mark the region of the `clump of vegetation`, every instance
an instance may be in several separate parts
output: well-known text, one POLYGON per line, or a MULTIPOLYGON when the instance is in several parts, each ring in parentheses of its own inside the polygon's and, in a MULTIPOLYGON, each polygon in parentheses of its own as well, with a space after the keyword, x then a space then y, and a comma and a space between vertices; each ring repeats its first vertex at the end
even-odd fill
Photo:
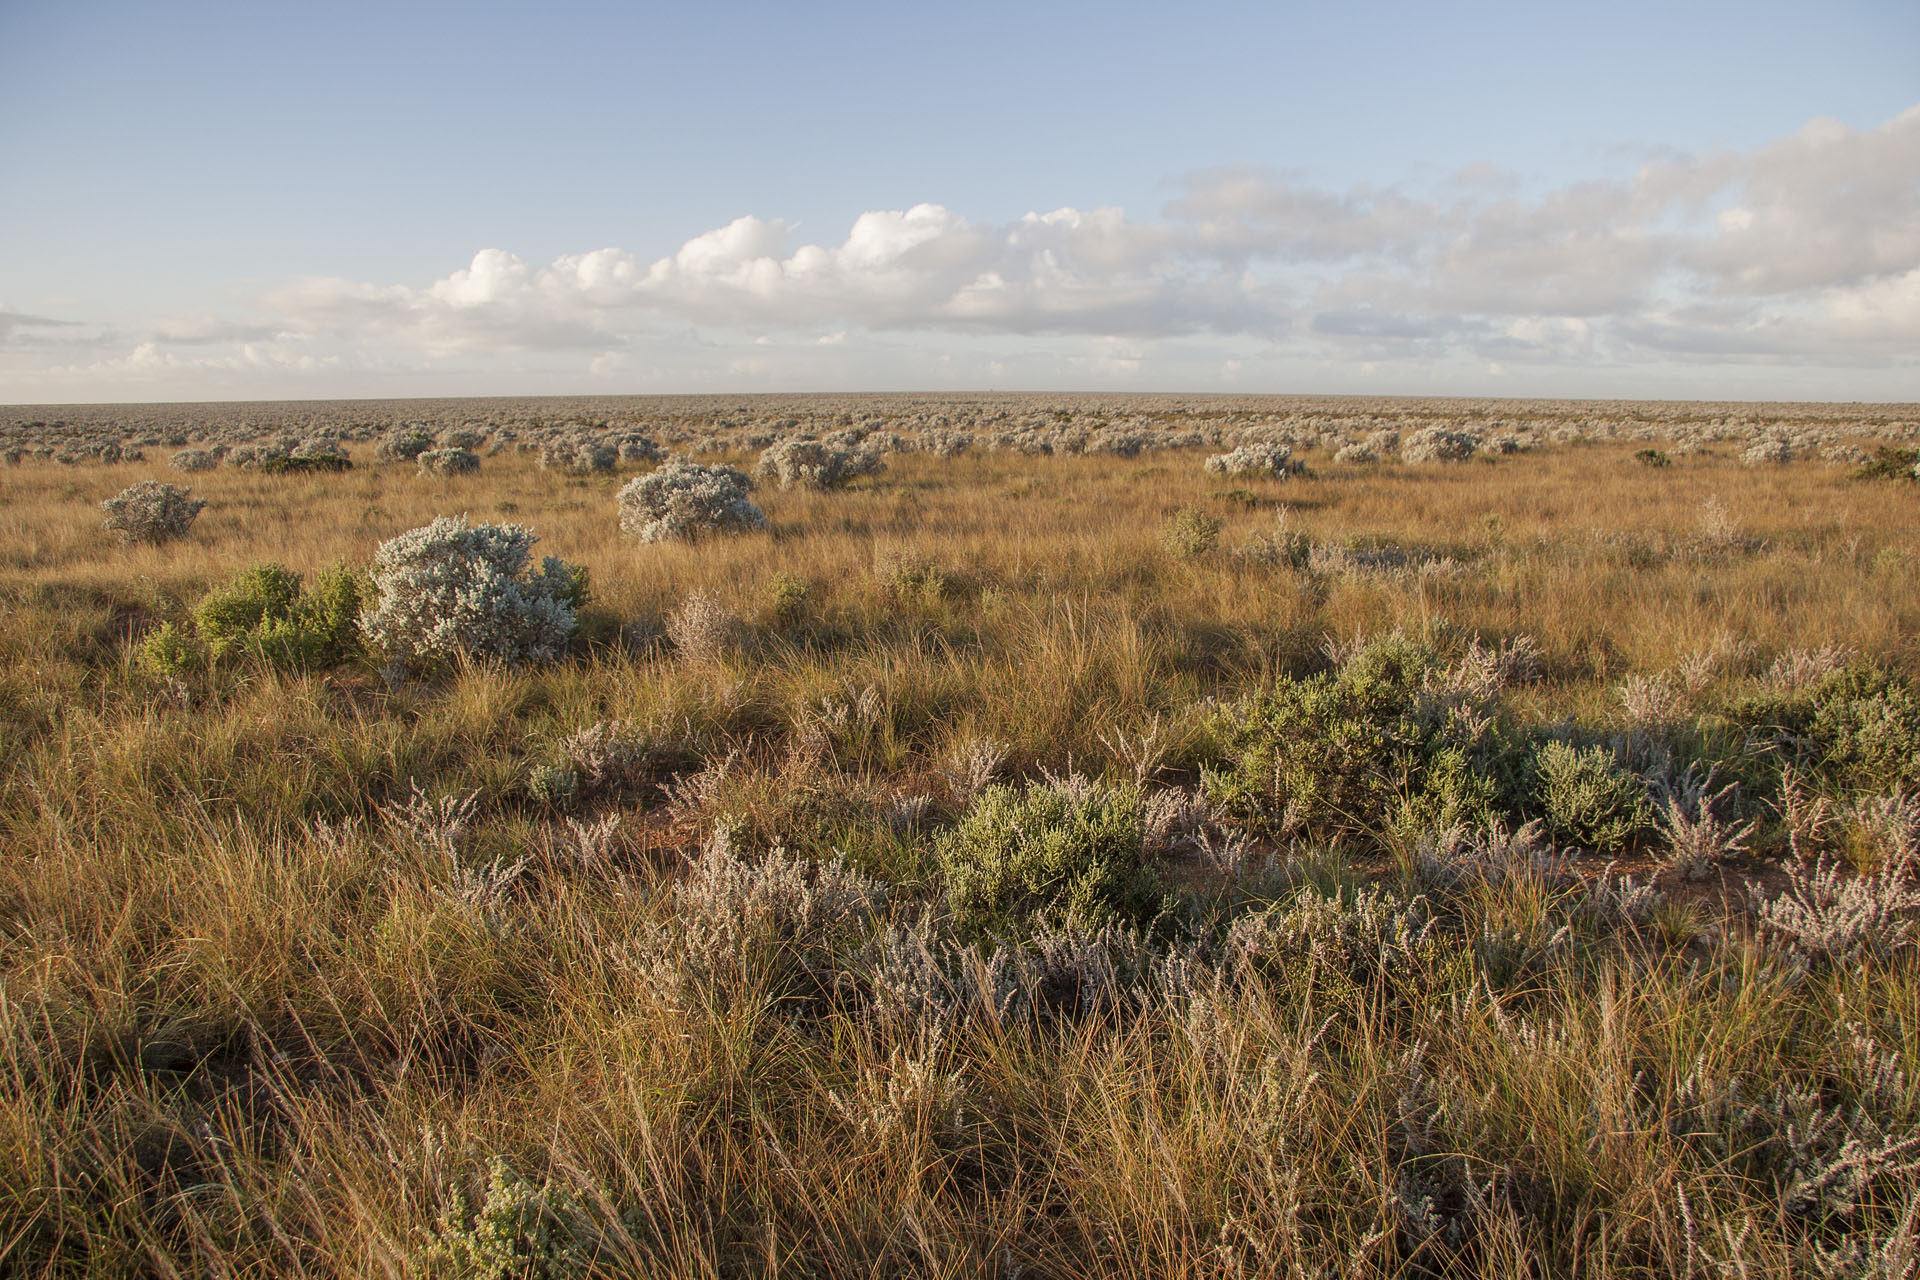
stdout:
POLYGON ((1634 459, 1646 467, 1656 469, 1667 468, 1672 465, 1672 458, 1663 451, 1655 448, 1643 448, 1635 452, 1634 459))
POLYGON ((587 475, 614 471, 620 453, 615 447, 596 440, 563 439, 549 442, 540 449, 540 464, 543 469, 550 469, 576 475, 587 475))
POLYGON ((1487 825, 1505 812, 1515 766, 1514 750, 1500 724, 1500 690, 1507 677, 1498 654, 1474 648, 1454 666, 1444 662, 1435 647, 1395 632, 1360 646, 1334 670, 1300 678, 1281 676, 1273 686, 1217 711, 1210 723, 1222 767, 1207 773, 1208 793, 1217 805, 1254 828, 1309 834, 1327 840, 1462 823, 1487 825))
POLYGON ((1400 447, 1400 458, 1405 463, 1421 463, 1466 461, 1472 457, 1479 447, 1479 439, 1471 433, 1438 426, 1432 426, 1413 432, 1400 447))
POLYGON ((1299 468, 1293 460, 1290 447, 1283 444, 1253 444, 1243 445, 1229 452, 1210 456, 1205 460, 1204 469, 1207 473, 1232 476, 1259 476, 1284 480, 1299 468))
POLYGON ((1732 704, 1727 713, 1729 721, 1770 746, 1764 761, 1777 778, 1779 769, 1790 768, 1827 795, 1838 796, 1920 787, 1920 693, 1912 680, 1870 663, 1855 662, 1782 687, 1778 684, 1732 704))
POLYGON ((1200 508, 1188 506, 1182 508, 1167 518, 1162 527, 1162 542, 1169 553, 1179 559, 1190 560, 1203 555, 1217 546, 1222 528, 1220 520, 1200 508))
POLYGON ((205 500, 191 498, 191 489, 181 489, 169 484, 148 480, 131 486, 101 503, 106 529, 118 535, 123 544, 160 544, 186 537, 194 520, 207 504, 205 500))
POLYGON ((469 450, 457 448, 436 448, 422 451, 415 455, 416 464, 419 474, 446 477, 475 474, 479 472, 481 464, 479 455, 469 450))
POLYGON ((783 490, 801 486, 822 491, 842 488, 853 479, 885 471, 886 462, 873 451, 816 440, 788 439, 771 446, 762 453, 755 467, 756 476, 775 479, 783 490))
POLYGON ((436 447, 433 435, 423 428, 415 426, 399 426, 389 431, 377 444, 374 451, 374 459, 381 462, 412 461, 436 447))
POLYGON ((980 792, 956 827, 939 835, 935 852, 949 904, 963 926, 974 931, 1001 928, 1017 923, 1094 928, 1113 922, 1143 922, 1159 907, 1161 884, 1158 867, 1144 851, 1139 792, 1130 788, 1109 788, 1076 776, 1031 784, 1022 789, 995 784, 980 792))
POLYGON ((375 598, 360 622, 367 644, 406 671, 440 671, 465 658, 516 664, 554 660, 562 655, 577 626, 577 611, 588 599, 587 571, 548 555, 537 570, 529 567, 536 536, 518 525, 485 524, 469 527, 464 519, 443 518, 380 544, 370 575, 375 598))
POLYGON ((244 655, 275 666, 312 670, 337 665, 358 655, 363 650, 358 628, 362 589, 358 576, 346 566, 336 566, 320 574, 309 587, 301 575, 275 563, 251 567, 207 595, 193 613, 196 630, 213 661, 244 655))
POLYGON ((217 468, 220 460, 218 455, 207 449, 190 449, 179 450, 170 456, 169 463, 176 470, 186 473, 197 473, 211 471, 217 468))
POLYGON ((1920 480, 1920 449, 1891 446, 1882 446, 1877 448, 1871 460, 1862 465, 1855 473, 1856 478, 1872 480, 1920 480))
POLYGON ((1604 854, 1620 853, 1651 824, 1653 813, 1644 783, 1618 764, 1609 750, 1599 744, 1582 748, 1562 740, 1547 740, 1536 748, 1531 765, 1531 801, 1555 840, 1604 854))
POLYGON ((643 542, 696 541, 711 536, 766 528, 766 516, 747 496, 753 485, 748 476, 735 468, 674 461, 628 483, 617 494, 621 530, 643 542))

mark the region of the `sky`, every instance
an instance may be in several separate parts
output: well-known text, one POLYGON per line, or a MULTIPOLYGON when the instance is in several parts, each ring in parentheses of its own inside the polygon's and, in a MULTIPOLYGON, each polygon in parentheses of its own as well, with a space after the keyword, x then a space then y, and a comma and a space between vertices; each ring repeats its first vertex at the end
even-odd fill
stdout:
POLYGON ((179 3, 0 0, 0 403, 678 392, 1032 390, 1920 401, 1920 3, 1507 3, 865 4, 179 3))

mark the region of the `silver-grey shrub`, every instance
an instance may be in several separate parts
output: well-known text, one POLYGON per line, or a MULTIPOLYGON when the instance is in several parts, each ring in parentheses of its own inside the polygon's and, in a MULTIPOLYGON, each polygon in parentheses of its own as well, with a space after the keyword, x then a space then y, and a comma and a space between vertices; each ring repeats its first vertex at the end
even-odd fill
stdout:
POLYGON ((384 462, 414 460, 435 447, 434 438, 422 428, 409 426, 395 428, 387 433, 375 447, 374 460, 384 462))
POLYGON ((1478 439, 1470 433, 1434 426, 1414 432, 1403 444, 1400 455, 1402 462, 1413 463, 1464 461, 1472 457, 1479 444, 1478 439))
POLYGON ((416 456, 416 464, 420 475, 453 476, 477 473, 480 469, 480 459, 478 454, 468 450, 456 448, 425 450, 416 456))
POLYGON ((840 488, 853 478, 885 470, 886 463, 874 453, 825 441, 787 440, 776 443, 763 452, 755 467, 755 475, 776 480, 783 490, 797 486, 823 490, 840 488))
POLYGON ((195 473, 213 470, 218 467, 220 458, 210 450, 189 448, 181 450, 171 455, 169 462, 174 469, 186 473, 195 473))
POLYGON ((442 518, 380 544, 371 575, 377 598, 360 620, 366 642, 403 670, 421 672, 442 669, 464 657, 515 664, 558 659, 576 629, 576 609, 584 592, 585 573, 551 555, 531 571, 531 550, 538 537, 521 526, 488 524, 469 527, 464 519, 442 518))
POLYGON ((122 542, 157 544, 185 537, 198 514, 206 505, 205 500, 190 498, 190 490, 151 480, 133 485, 101 503, 101 510, 106 514, 105 527, 119 536, 122 542))
POLYGON ((1291 459, 1291 450, 1287 445, 1253 443, 1241 446, 1229 452, 1208 457, 1203 465, 1206 473, 1231 476, 1258 475, 1284 479, 1293 472, 1294 466, 1291 459))
POLYGON ((753 484, 746 474, 734 468, 673 461, 623 487, 617 496, 621 530, 643 542, 696 541, 706 536, 762 529, 767 525, 765 514, 747 498, 753 484))

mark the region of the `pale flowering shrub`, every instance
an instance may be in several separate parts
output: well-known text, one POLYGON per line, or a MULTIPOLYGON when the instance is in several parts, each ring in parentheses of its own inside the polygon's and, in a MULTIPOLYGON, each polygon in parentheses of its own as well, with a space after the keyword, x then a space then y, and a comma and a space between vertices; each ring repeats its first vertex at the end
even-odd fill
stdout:
POLYGON ((181 450, 171 455, 169 461, 172 468, 185 473, 194 473, 214 470, 218 467, 220 458, 210 450, 189 448, 181 450))
POLYGON ((841 488, 851 479, 884 471, 887 464, 877 454, 835 442, 793 439, 776 443, 763 452, 755 467, 755 475, 776 480, 783 490, 797 486, 823 490, 841 488))
POLYGON ((395 427, 385 435, 375 447, 374 456, 376 461, 386 462, 414 460, 435 447, 434 437, 422 428, 414 426, 395 427))
POLYGON ((1289 445, 1273 443, 1248 443, 1226 453, 1212 455, 1205 460, 1204 468, 1207 473, 1231 476, 1257 475, 1283 479, 1294 472, 1289 445))
POLYGON ((468 658, 515 664, 558 659, 577 627, 576 612, 586 596, 586 571, 549 555, 537 570, 529 569, 536 536, 520 526, 487 524, 469 527, 464 519, 442 518, 384 542, 377 551, 371 576, 377 599, 361 618, 361 630, 368 643, 405 671, 431 671, 468 658))
POLYGON ((1479 443, 1475 436, 1468 433, 1435 426, 1414 432, 1403 444, 1400 455, 1403 462, 1413 463, 1464 461, 1472 457, 1479 443))
POLYGON ((447 477, 477 473, 480 469, 480 458, 478 454, 466 449, 454 448, 426 450, 416 455, 416 464, 419 474, 447 477))
POLYGON ((767 525, 764 513, 746 497, 752 486, 748 475, 734 468, 674 461, 628 483, 617 496, 622 531, 647 543, 675 540, 694 541, 709 535, 762 529, 767 525))
POLYGON ((100 504, 106 516, 105 527, 119 536, 122 542, 157 544, 185 537, 198 514, 206 505, 205 500, 190 498, 190 490, 151 480, 131 486, 100 504))
POLYGON ((1741 455, 1740 462, 1743 467, 1752 468, 1774 465, 1783 465, 1792 461, 1794 455, 1792 446, 1786 441, 1775 438, 1759 440, 1747 447, 1741 455))

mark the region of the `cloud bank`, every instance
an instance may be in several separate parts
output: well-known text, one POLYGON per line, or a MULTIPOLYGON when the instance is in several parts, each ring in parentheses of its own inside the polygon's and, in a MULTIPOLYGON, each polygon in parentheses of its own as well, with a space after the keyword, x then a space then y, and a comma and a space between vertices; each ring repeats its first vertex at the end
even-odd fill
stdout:
POLYGON ((994 225, 933 203, 860 214, 838 242, 806 242, 787 221, 745 215, 651 259, 610 247, 535 264, 495 247, 425 286, 301 276, 259 294, 249 315, 175 317, 140 332, 0 309, 0 387, 224 378, 263 371, 344 388, 353 380, 521 373, 564 391, 583 380, 627 379, 648 390, 675 376, 792 385, 827 377, 849 388, 1002 377, 1054 386, 1103 377, 1213 378, 1224 387, 1245 371, 1536 370, 1573 381, 1584 371, 1685 367, 1701 370, 1700 395, 1727 394, 1704 371, 1779 367, 1822 372, 1836 395, 1866 370, 1877 387, 1920 387, 1920 105, 1871 130, 1822 119, 1751 153, 1661 154, 1627 174, 1528 192, 1516 178, 1483 165, 1422 190, 1393 186, 1329 190, 1269 169, 1216 169, 1179 176, 1158 215, 1139 219, 1117 208, 1061 208, 994 225))

